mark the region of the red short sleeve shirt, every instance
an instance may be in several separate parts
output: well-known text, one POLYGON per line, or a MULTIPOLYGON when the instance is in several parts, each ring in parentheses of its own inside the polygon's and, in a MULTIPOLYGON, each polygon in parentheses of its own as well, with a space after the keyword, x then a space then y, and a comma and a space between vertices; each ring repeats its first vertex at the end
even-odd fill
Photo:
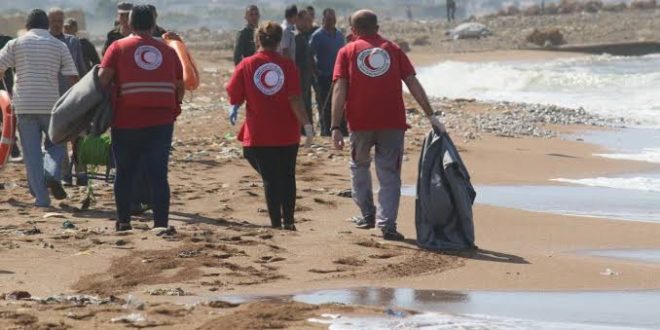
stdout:
POLYGON ((183 79, 183 67, 175 51, 161 41, 151 38, 145 38, 134 36, 115 41, 107 50, 100 65, 103 68, 109 68, 115 71, 113 99, 114 106, 113 113, 113 128, 133 129, 172 124, 180 112, 180 104, 176 99, 176 95, 165 95, 172 101, 163 107, 161 100, 154 97, 144 97, 140 104, 128 107, 120 106, 120 85, 125 82, 136 79, 147 81, 157 80, 156 82, 175 84, 183 79), (140 46, 147 47, 160 55, 157 67, 150 70, 141 70, 136 63, 134 48, 140 46))
POLYGON ((348 80, 348 91, 346 105, 346 117, 350 131, 380 130, 385 129, 407 129, 402 87, 402 80, 415 74, 414 67, 403 51, 395 44, 377 35, 360 37, 340 50, 336 61, 333 80, 344 79, 348 80))
POLYGON ((256 146, 287 146, 300 143, 300 124, 295 116, 289 98, 301 95, 301 90, 298 73, 294 63, 276 52, 263 51, 242 60, 236 68, 226 89, 232 105, 246 103, 246 118, 237 137, 247 147, 256 146))

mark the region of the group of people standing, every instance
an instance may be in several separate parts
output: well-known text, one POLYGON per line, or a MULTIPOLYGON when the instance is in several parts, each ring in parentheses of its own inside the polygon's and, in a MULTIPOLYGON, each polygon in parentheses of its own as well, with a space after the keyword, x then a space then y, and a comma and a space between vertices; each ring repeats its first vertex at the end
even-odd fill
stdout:
POLYGON ((246 10, 247 27, 238 33, 234 59, 236 67, 227 88, 231 105, 230 121, 235 124, 239 105, 246 104, 246 117, 237 139, 243 143, 245 157, 258 173, 262 176, 271 224, 275 228, 296 230, 294 216, 296 196, 295 166, 300 139, 301 125, 308 146, 314 135, 310 102, 301 102, 315 83, 321 136, 331 136, 336 149, 344 149, 344 136, 350 132, 352 195, 361 212, 355 219, 356 227, 362 229, 380 228, 386 240, 403 240, 404 236, 397 231, 397 218, 400 199, 401 170, 404 148, 404 136, 407 128, 402 86, 403 81, 422 108, 434 129, 440 132, 446 129, 434 113, 423 88, 415 76, 415 70, 405 53, 395 44, 380 36, 377 15, 369 10, 360 10, 350 16, 351 37, 348 41, 337 28, 335 10, 324 9, 322 26, 310 33, 313 28, 313 7, 299 12, 295 6, 286 7, 284 24, 269 22, 258 25, 259 15, 257 6, 249 6, 246 10), (370 167, 374 150, 377 176, 379 180, 378 208, 374 202, 370 167))
MULTIPOLYGON (((263 179, 266 200, 272 227, 295 231, 296 163, 302 134, 306 148, 311 146, 315 135, 311 102, 312 89, 317 98, 320 136, 330 136, 335 147, 340 150, 345 147, 344 136, 350 136, 352 195, 361 213, 355 219, 355 227, 363 229, 379 228, 386 240, 401 240, 405 238, 397 230, 406 119, 402 88, 402 81, 420 105, 435 131, 444 131, 444 126, 435 114, 407 56, 397 45, 380 36, 377 15, 369 10, 360 10, 350 15, 351 37, 347 38, 336 28, 337 19, 334 9, 324 9, 321 27, 314 25, 314 8, 300 10, 295 6, 286 7, 284 23, 268 22, 259 24, 260 14, 257 6, 247 6, 245 14, 247 26, 238 34, 234 59, 236 67, 226 87, 231 106, 230 123, 236 123, 239 108, 245 104, 245 118, 237 138, 244 146, 244 157, 263 179), (372 185, 371 170, 372 152, 380 185, 376 207, 372 185)), ((160 232, 168 229, 170 195, 167 173, 173 129, 184 93, 182 64, 174 51, 158 38, 166 32, 157 26, 155 8, 121 3, 118 7, 117 25, 109 33, 98 72, 100 85, 112 95, 114 114, 111 128, 112 150, 116 165, 115 196, 117 211, 116 231, 131 230, 131 211, 137 192, 134 181, 144 174, 149 190, 148 198, 154 212, 155 229, 160 232)), ((0 52, 0 76, 10 67, 16 70, 14 101, 30 188, 38 207, 49 207, 48 185, 56 198, 63 198, 55 187, 60 181, 60 166, 65 149, 51 143, 48 137, 48 124, 52 107, 59 97, 62 84, 69 87, 77 81, 86 62, 80 54, 80 42, 75 37, 53 33, 63 19, 57 14, 50 19, 41 9, 28 14, 26 35, 11 41, 0 52), (45 178, 41 144, 45 134, 46 158, 51 158, 52 168, 45 166, 49 176, 45 178)))
MULTIPOLYGON (((109 94, 113 103, 112 142, 112 154, 116 168, 115 193, 117 215, 116 230, 131 230, 130 220, 137 200, 146 199, 154 211, 155 230, 168 230, 170 192, 167 177, 169 155, 174 122, 180 111, 180 104, 184 94, 182 65, 176 53, 160 39, 165 31, 156 25, 157 14, 154 6, 134 6, 129 3, 119 3, 116 26, 108 35, 98 73, 100 84, 109 94), (148 190, 145 197, 139 196, 145 185, 148 190), (139 183, 140 176, 145 176, 146 184, 139 183)), ((26 34, 7 43, 0 51, 0 75, 12 67, 15 72, 12 104, 16 115, 30 191, 35 198, 35 207, 47 208, 51 206, 49 190, 56 200, 68 197, 61 183, 67 151, 65 146, 52 143, 48 131, 52 109, 56 101, 99 61, 95 48, 81 41, 73 35, 63 33, 63 28, 72 33, 78 32, 76 21, 64 20, 64 13, 58 9, 46 12, 36 9, 29 13, 26 22, 26 34), (42 154, 42 143, 46 153, 42 154)), ((173 33, 171 38, 179 38, 173 33)))

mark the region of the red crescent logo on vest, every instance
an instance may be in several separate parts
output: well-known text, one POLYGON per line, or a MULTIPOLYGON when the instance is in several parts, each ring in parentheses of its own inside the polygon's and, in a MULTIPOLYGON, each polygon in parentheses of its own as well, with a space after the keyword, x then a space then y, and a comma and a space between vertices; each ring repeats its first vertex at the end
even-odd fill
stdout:
POLYGON ((358 55, 357 60, 358 69, 364 74, 370 77, 377 77, 381 76, 386 73, 389 69, 391 65, 391 61, 390 56, 388 52, 381 48, 372 48, 361 51, 358 55))
POLYGON ((256 87, 264 94, 269 96, 275 94, 281 90, 284 84, 284 73, 280 66, 274 63, 267 63, 260 66, 255 72, 253 79, 256 87))
POLYGON ((134 54, 134 59, 137 65, 141 68, 149 71, 154 70, 160 67, 162 63, 163 58, 161 52, 155 47, 147 45, 144 45, 137 48, 134 54))

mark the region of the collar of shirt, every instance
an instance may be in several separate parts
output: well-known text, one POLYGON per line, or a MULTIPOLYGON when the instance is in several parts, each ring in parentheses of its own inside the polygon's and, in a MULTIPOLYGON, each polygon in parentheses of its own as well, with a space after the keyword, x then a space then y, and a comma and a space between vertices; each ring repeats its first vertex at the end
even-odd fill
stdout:
POLYGON ((373 40, 382 39, 382 38, 379 34, 375 33, 377 34, 366 35, 362 35, 357 37, 358 41, 359 39, 366 40, 373 40))
POLYGON ((42 37, 51 36, 52 36, 48 30, 46 29, 32 29, 28 31, 27 34, 31 34, 42 37))

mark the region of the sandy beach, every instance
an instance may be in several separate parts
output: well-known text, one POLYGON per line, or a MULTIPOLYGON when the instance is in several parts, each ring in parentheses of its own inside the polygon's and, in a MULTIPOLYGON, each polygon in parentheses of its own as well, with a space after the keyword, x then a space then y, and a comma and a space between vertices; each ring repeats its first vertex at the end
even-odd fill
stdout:
MULTIPOLYGON (((187 107, 177 123, 169 176, 172 192, 172 223, 179 233, 172 237, 157 237, 147 230, 152 223, 148 213, 135 221, 136 230, 127 234, 114 232, 114 203, 111 185, 100 181, 94 183, 95 203, 86 211, 80 210, 85 188, 67 188, 70 198, 46 212, 32 208, 22 163, 12 163, 0 173, 0 260, 0 293, 6 294, 0 302, 0 327, 8 329, 114 329, 125 325, 166 329, 250 329, 273 328, 302 329, 328 328, 305 320, 326 313, 369 315, 382 310, 360 306, 308 305, 299 303, 263 301, 237 306, 212 302, 226 295, 275 295, 327 289, 379 287, 471 291, 556 291, 660 289, 660 265, 583 255, 581 251, 619 248, 660 249, 660 226, 650 223, 538 213, 477 204, 474 213, 479 252, 475 255, 448 255, 419 250, 415 244, 414 197, 403 197, 398 223, 407 240, 400 243, 384 242, 375 231, 357 230, 347 220, 359 212, 350 198, 340 197, 350 186, 347 152, 334 151, 328 139, 316 138, 314 149, 301 149, 298 161, 297 233, 270 230, 260 178, 242 157, 241 149, 226 118, 224 84, 232 66, 225 54, 197 53, 202 73, 202 88, 187 98, 187 107), (74 304, 55 295, 95 295, 104 301, 74 304), (146 320, 111 320, 134 313, 146 316, 146 320), (44 300, 15 300, 19 290, 44 300), (606 269, 616 269, 617 276, 601 276, 606 269), (75 223, 75 229, 62 229, 65 220, 75 223)), ((658 164, 602 158, 593 155, 604 152, 603 147, 568 138, 504 137, 489 133, 469 140, 450 128, 449 133, 458 145, 475 185, 560 185, 550 179, 594 177, 659 170, 658 164)), ((463 53, 437 53, 421 47, 410 54, 419 68, 443 61, 477 62, 511 60, 539 61, 584 56, 579 54, 518 50, 503 50, 463 53)), ((428 127, 419 114, 411 113, 412 129, 407 132, 403 179, 405 185, 415 185, 420 146, 428 127)), ((478 113, 490 111, 491 103, 471 102, 454 111, 478 113)), ((561 133, 612 129, 570 125, 545 127, 561 133)), ((444 100, 451 109, 460 101, 444 100)))

